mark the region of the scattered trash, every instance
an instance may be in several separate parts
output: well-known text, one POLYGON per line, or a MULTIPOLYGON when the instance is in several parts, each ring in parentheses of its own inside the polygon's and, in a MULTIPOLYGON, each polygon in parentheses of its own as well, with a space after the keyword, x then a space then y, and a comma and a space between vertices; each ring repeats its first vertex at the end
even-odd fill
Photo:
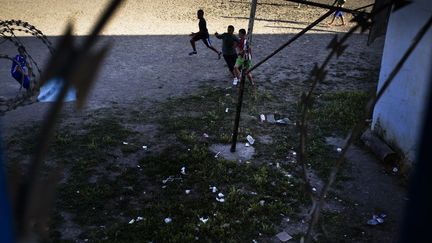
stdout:
POLYGON ((168 224, 172 222, 172 219, 168 217, 169 218, 165 218, 164 221, 167 225, 168 224))
POLYGON ((161 187, 163 188, 161 189, 164 189, 168 186, 165 185, 161 187))
POLYGON ((276 168, 280 169, 281 167, 278 161, 276 164, 276 168))
POLYGON ((218 196, 218 197, 223 198, 224 196, 224 194, 223 193, 219 193, 218 196))
POLYGON ((245 143, 245 147, 250 147, 250 144, 249 143, 245 143))
POLYGON ((132 224, 135 223, 135 219, 131 219, 133 220, 130 220, 128 224, 132 224))
POLYGON ((342 152, 342 148, 339 148, 338 146, 337 151, 338 152, 340 152, 338 153, 342 152))
POLYGON ((217 201, 222 203, 226 200, 224 198, 216 198, 217 201))
POLYGON ((185 173, 186 167, 182 167, 180 171, 180 172, 182 175, 186 175, 186 171, 185 173))
POLYGON ((123 141, 123 145, 128 145, 128 142, 123 141))
POLYGON ((78 194, 81 192, 78 190, 75 192, 78 194))
POLYGON ((373 215, 372 219, 368 220, 367 223, 369 225, 374 226, 379 224, 383 224, 384 222, 384 218, 387 216, 384 214, 380 214, 379 216, 377 215, 373 215))
POLYGON ((292 153, 295 157, 297 154, 296 152, 292 152, 292 153))
POLYGON ((191 190, 185 190, 186 195, 187 194, 190 194, 191 190))
POLYGON ((312 189, 313 192, 316 192, 317 190, 314 186, 312 189))
POLYGON ((264 114, 261 114, 260 117, 261 122, 264 122, 266 119, 264 114))
POLYGON ((209 219, 209 217, 205 218, 203 217, 198 218, 200 219, 200 221, 204 223, 205 225, 209 219))
POLYGON ((229 108, 226 108, 225 111, 227 114, 229 112, 229 108))
POLYGON ((394 173, 397 173, 398 172, 398 168, 396 167, 394 167, 393 170, 394 173))
POLYGON ((293 237, 289 235, 289 234, 284 231, 281 232, 276 235, 276 236, 280 241, 285 242, 291 240, 293 237))
POLYGON ((255 139, 252 139, 254 138, 250 135, 249 134, 246 138, 251 146, 252 145, 253 145, 255 141, 255 139))
POLYGON ((285 125, 287 125, 291 123, 291 121, 287 118, 282 118, 284 119, 280 119, 276 120, 276 124, 285 125))
POLYGON ((141 147, 145 150, 149 149, 148 148, 148 146, 145 146, 145 145, 141 147))
POLYGON ((219 152, 213 157, 217 158, 218 158, 218 157, 221 152, 219 152))
POLYGON ((265 204, 265 201, 263 200, 262 200, 258 203, 262 206, 266 205, 265 204))
POLYGON ((137 222, 141 221, 145 218, 141 217, 138 216, 136 220, 136 222, 137 222))
POLYGON ((258 240, 257 242, 254 238, 252 241, 254 243, 258 243, 258 240))
POLYGON ((206 132, 205 134, 204 132, 203 137, 208 138, 209 138, 209 136, 206 132))
POLYGON ((267 116, 267 122, 271 124, 275 124, 276 122, 275 117, 274 119, 274 114, 270 114, 268 115, 267 116))

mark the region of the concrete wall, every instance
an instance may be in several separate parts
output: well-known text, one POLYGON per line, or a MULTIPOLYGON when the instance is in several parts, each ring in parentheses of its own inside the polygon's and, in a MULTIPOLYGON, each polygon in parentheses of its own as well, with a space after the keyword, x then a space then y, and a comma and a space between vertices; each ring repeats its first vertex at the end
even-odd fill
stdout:
MULTIPOLYGON (((419 132, 421 126, 425 108, 424 104, 426 96, 429 91, 429 84, 432 67, 432 29, 430 29, 414 51, 390 86, 376 106, 373 115, 372 129, 379 134, 391 145, 396 147, 402 151, 409 160, 413 161, 417 152, 417 143, 419 132)), ((378 90, 382 87, 383 83, 388 77, 390 73, 405 52, 420 29, 432 15, 432 1, 428 0, 416 0, 410 5, 396 12, 391 14, 387 31, 379 81, 378 90)))

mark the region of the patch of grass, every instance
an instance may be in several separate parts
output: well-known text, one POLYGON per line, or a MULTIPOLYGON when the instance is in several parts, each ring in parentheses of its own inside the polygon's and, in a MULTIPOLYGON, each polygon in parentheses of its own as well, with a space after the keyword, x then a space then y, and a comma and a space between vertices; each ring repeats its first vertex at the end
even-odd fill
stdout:
POLYGON ((359 120, 365 114, 365 110, 369 95, 367 92, 359 91, 348 91, 344 92, 336 92, 323 95, 315 107, 311 112, 311 118, 316 127, 322 131, 326 135, 336 134, 341 135, 345 135, 359 120))
MULTIPOLYGON (((309 156, 308 160, 321 178, 327 178, 331 169, 338 158, 338 155, 333 146, 329 145, 325 142, 326 137, 335 136, 345 137, 350 130, 360 119, 364 114, 365 109, 368 98, 368 92, 350 91, 345 92, 336 92, 323 95, 317 103, 311 113, 311 124, 309 132, 309 138, 307 144, 307 151, 309 156)), ((344 176, 339 176, 338 180, 346 180, 350 177, 344 176)))

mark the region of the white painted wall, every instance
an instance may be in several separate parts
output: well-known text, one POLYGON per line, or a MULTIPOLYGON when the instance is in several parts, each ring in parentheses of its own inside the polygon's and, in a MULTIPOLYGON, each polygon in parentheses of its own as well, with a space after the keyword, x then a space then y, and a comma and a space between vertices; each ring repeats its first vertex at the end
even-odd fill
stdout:
MULTIPOLYGON (((432 29, 429 30, 405 64, 390 86, 376 106, 373 115, 372 129, 383 137, 390 145, 395 146, 402 151, 409 160, 414 161, 417 151, 417 142, 422 123, 425 108, 424 104, 426 96, 432 86, 429 85, 432 68, 432 29)), ((412 40, 421 28, 432 15, 432 0, 415 0, 412 4, 396 12, 391 14, 389 21, 386 37, 379 80, 378 91, 404 53, 410 45, 412 40)))

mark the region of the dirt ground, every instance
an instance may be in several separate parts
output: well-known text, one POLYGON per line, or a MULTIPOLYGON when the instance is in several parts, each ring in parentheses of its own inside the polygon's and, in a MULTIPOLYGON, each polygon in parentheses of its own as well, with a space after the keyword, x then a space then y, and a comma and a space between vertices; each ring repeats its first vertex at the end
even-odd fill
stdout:
MULTIPOLYGON (((104 62, 95 86, 89 98, 85 110, 78 114, 89 114, 101 108, 109 108, 115 105, 121 109, 135 109, 138 101, 143 110, 151 111, 155 103, 191 94, 204 84, 220 88, 231 88, 231 78, 223 60, 217 60, 216 54, 206 49, 202 43, 197 43, 198 56, 187 56, 191 49, 188 34, 197 30, 196 10, 200 8, 205 10, 209 33, 224 32, 227 25, 233 24, 237 29, 247 27, 249 11, 248 1, 206 0, 180 0, 176 1, 162 0, 157 1, 146 0, 142 1, 127 1, 104 31, 97 46, 108 44, 112 46, 108 57, 104 62)), ((352 23, 345 26, 328 26, 324 23, 319 25, 254 72, 254 76, 258 91, 272 90, 272 95, 280 97, 284 102, 291 103, 297 102, 300 94, 308 85, 305 81, 314 64, 322 62, 328 53, 326 47, 335 34, 341 34, 348 30, 352 23)), ((78 42, 88 33, 97 16, 108 1, 14 1, 0 0, 0 15, 2 19, 19 19, 27 21, 42 30, 55 44, 68 22, 73 22, 78 42)), ((323 14, 325 10, 303 6, 299 9, 296 4, 280 0, 266 0, 258 7, 254 30, 254 62, 262 59, 307 25, 323 14)), ((383 44, 383 40, 379 39, 370 46, 366 46, 367 34, 355 34, 349 41, 349 47, 344 55, 331 62, 326 84, 319 88, 318 93, 322 94, 330 91, 363 90, 373 91, 374 86, 368 78, 376 78, 379 68, 383 44)), ((13 136, 15 127, 41 120, 49 105, 44 103, 36 103, 6 113, 1 119, 4 135, 13 136)), ((9 63, 1 59, 0 74, 0 96, 8 98, 16 96, 19 85, 9 77, 9 63)), ((42 66, 49 57, 48 50, 37 40, 31 37, 22 37, 22 41, 36 61, 42 66)), ((379 243, 380 234, 386 235, 381 239, 393 239, 399 219, 391 221, 393 225, 382 232, 376 232, 375 240, 379 243)), ((351 186, 350 190, 358 190, 359 186, 368 187, 368 181, 364 181, 362 175, 364 168, 356 168, 362 171, 354 174, 357 179, 351 186)), ((403 194, 399 187, 384 186, 371 189, 373 195, 379 195, 381 190, 388 188, 400 199, 403 194)), ((402 203, 395 206, 389 199, 388 203, 381 197, 382 208, 388 208, 393 213, 399 212, 402 203)), ((348 1, 345 7, 355 8, 370 4, 372 0, 348 1)), ((5 43, 0 45, 0 53, 14 55, 15 51, 11 44, 5 43)), ((377 183, 388 185, 397 182, 386 175, 382 175, 384 180, 377 179, 377 183)), ((360 201, 373 200, 367 192, 351 200, 360 201)), ((360 213, 366 216, 369 206, 375 209, 377 205, 364 203, 360 213)), ((65 109, 67 113, 76 111, 70 103, 65 109)), ((214 45, 220 50, 221 43, 217 39, 213 38, 214 45)), ((331 3, 331 0, 321 0, 316 2, 331 3)), ((81 115, 72 115, 79 121, 81 115)), ((372 166, 375 171, 380 167, 372 166)))

